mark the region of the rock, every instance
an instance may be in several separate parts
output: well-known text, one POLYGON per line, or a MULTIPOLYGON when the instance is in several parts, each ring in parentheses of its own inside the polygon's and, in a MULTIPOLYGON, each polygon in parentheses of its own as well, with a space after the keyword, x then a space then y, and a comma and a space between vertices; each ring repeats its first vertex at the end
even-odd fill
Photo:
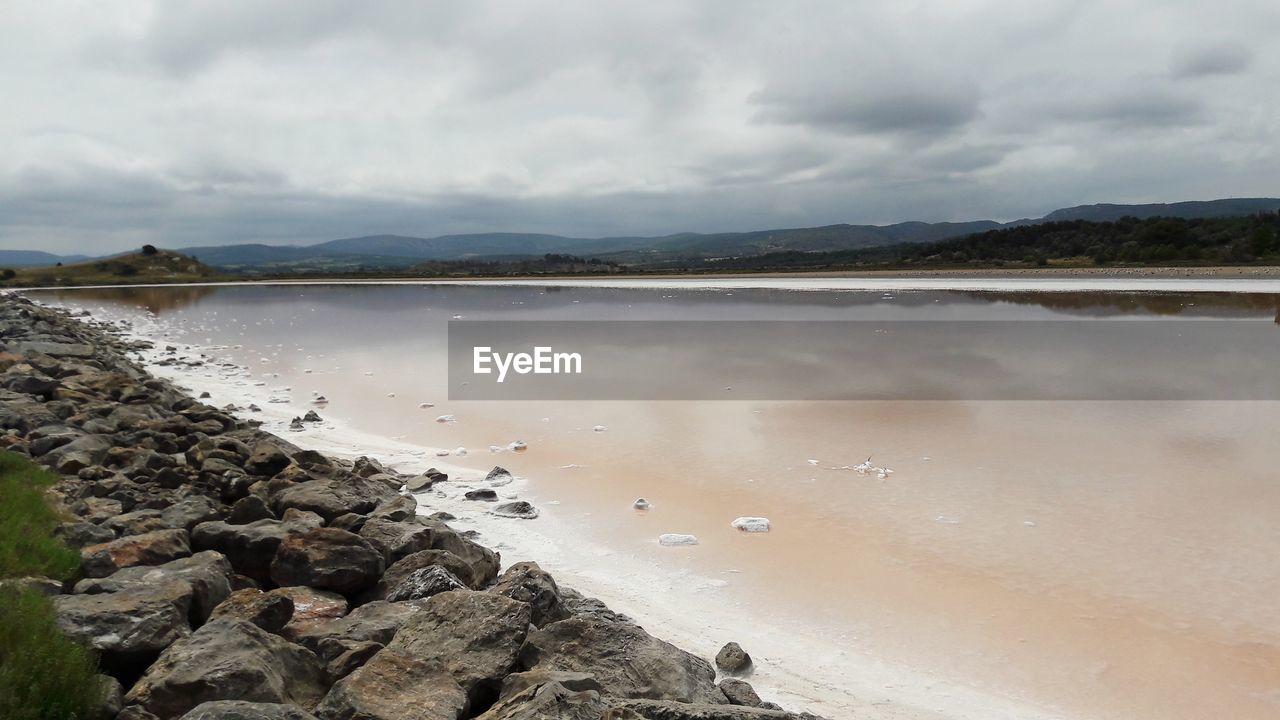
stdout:
MULTIPOLYGON (((109 498, 87 497, 71 506, 72 511, 90 523, 102 523, 124 512, 123 504, 118 500, 109 498)), ((112 538, 117 537, 113 531, 112 538)))
POLYGON ((294 601, 289 595, 275 592, 267 593, 255 588, 247 588, 234 591, 212 611, 210 619, 231 618, 250 622, 268 632, 279 634, 292 618, 294 610, 294 601))
POLYGON ((728 642, 717 654, 715 660, 716 664, 722 671, 732 674, 740 674, 751 668, 752 664, 751 657, 735 642, 728 642))
POLYGON ((436 529, 414 522, 399 522, 383 518, 369 518, 360 529, 360 535, 381 552, 387 564, 392 564, 408 555, 422 550, 431 549, 436 535, 436 529))
POLYGON ((194 495, 183 499, 161 510, 160 518, 166 527, 173 528, 180 528, 188 531, 203 522, 220 519, 225 509, 221 504, 207 497, 200 495, 194 495))
POLYGON ((253 475, 268 477, 273 476, 285 469, 291 462, 290 458, 277 446, 268 442, 260 442, 255 445, 244 467, 246 471, 253 475))
POLYGON ((353 595, 375 585, 385 568, 383 555, 362 537, 343 530, 321 527, 301 535, 287 537, 280 543, 270 570, 271 579, 280 586, 304 585, 320 589, 330 590, 346 595, 353 595))
POLYGON ((410 496, 398 496, 393 499, 384 502, 369 513, 368 517, 400 522, 415 519, 418 505, 416 499, 410 496))
POLYGON ((374 475, 382 474, 393 475, 394 473, 375 458, 371 458, 367 456, 360 456, 353 462, 352 472, 362 477, 368 478, 374 475))
POLYGON ((740 517, 731 522, 731 527, 747 533, 765 533, 770 531, 771 527, 770 521, 766 518, 762 517, 740 517))
POLYGON ((94 435, 84 435, 47 453, 38 459, 40 463, 62 474, 73 475, 82 469, 102 463, 112 446, 111 442, 102 436, 94 435))
POLYGON ((192 554, 186 530, 173 529, 156 531, 122 538, 112 541, 86 547, 81 551, 82 571, 89 578, 108 576, 123 568, 140 565, 158 565, 192 554))
POLYGON ((317 720, 314 716, 293 705, 277 703, 248 702, 239 700, 221 700, 202 703, 182 716, 180 720, 317 720))
POLYGON ((652 505, 647 499, 640 497, 635 500, 633 504, 633 509, 645 511, 651 509, 652 505))
POLYGON ((53 536, 60 540, 69 547, 79 549, 89 545, 93 545, 105 543, 115 539, 115 534, 109 529, 87 522, 65 522, 54 529, 53 536))
POLYGON ((436 483, 447 481, 449 476, 445 473, 439 471, 435 468, 430 468, 421 475, 410 479, 406 483, 407 489, 412 492, 417 492, 426 490, 436 483))
POLYGON ((209 618, 215 607, 224 601, 231 593, 230 578, 232 571, 230 564, 223 555, 214 551, 204 551, 191 556, 155 566, 138 566, 125 568, 105 578, 82 580, 75 585, 74 592, 78 594, 89 594, 119 592, 123 590, 144 588, 172 581, 185 582, 191 586, 189 605, 191 625, 198 626, 209 618))
POLYGON ((294 608, 292 618, 280 633, 282 637, 293 640, 313 629, 346 615, 349 608, 349 602, 341 595, 304 586, 295 586, 271 590, 267 594, 285 595, 292 600, 294 608))
POLYGON ((275 519, 274 515, 263 499, 254 495, 248 495, 234 502, 226 519, 227 523, 233 525, 242 525, 265 519, 275 519))
POLYGON ((734 678, 724 678, 718 685, 731 704, 752 707, 760 707, 762 702, 752 686, 745 681, 734 678))
POLYGON ((278 514, 290 507, 317 513, 327 521, 348 513, 367 514, 383 502, 395 498, 397 493, 384 484, 351 474, 335 470, 331 476, 316 472, 309 481, 294 484, 273 495, 271 505, 278 514))
POLYGON ((507 502, 496 506, 489 511, 491 514, 503 517, 519 519, 536 519, 540 513, 538 509, 528 502, 523 500, 507 502))
POLYGON ((309 525, 297 522, 270 520, 259 520, 242 525, 233 525, 222 521, 206 522, 196 526, 191 533, 192 543, 197 550, 216 550, 227 556, 235 570, 260 582, 270 582, 270 568, 280 544, 285 538, 306 533, 312 529, 309 525))
POLYGON ((584 617, 572 617, 531 632, 521 652, 520 664, 525 671, 534 669, 590 673, 600 682, 605 694, 622 697, 719 704, 727 702, 725 696, 715 685, 715 671, 710 663, 650 635, 638 626, 584 617))
POLYGON ((414 571, 402 580, 386 594, 386 600, 393 602, 423 599, 447 591, 465 588, 464 584, 454 575, 444 568, 438 565, 431 565, 414 571))
POLYGON ((445 569, 467 587, 473 589, 479 589, 484 586, 476 580, 472 566, 453 554, 443 550, 423 550, 409 555, 391 565, 376 586, 369 591, 363 599, 385 599, 390 592, 418 570, 437 565, 445 569))
POLYGON ((116 720, 159 720, 155 715, 136 705, 130 705, 123 708, 116 717, 116 720))
POLYGON ((555 580, 534 562, 521 562, 512 566, 500 577, 495 585, 490 591, 529 604, 531 608, 531 623, 539 627, 570 617, 571 613, 564 604, 555 580))
POLYGON ((314 450, 301 450, 293 453, 293 462, 303 466, 332 466, 330 459, 326 456, 314 450))
POLYGON ((378 643, 370 641, 343 643, 344 651, 327 663, 326 668, 331 679, 335 681, 345 677, 368 662, 375 655, 385 647, 378 643))
POLYGON ((378 652, 369 661, 333 686, 316 709, 316 715, 322 720, 451 720, 464 717, 470 703, 467 694, 451 676, 442 662, 401 653, 388 648, 378 652))
POLYGON ((358 534, 367 520, 369 516, 355 513, 349 513, 336 517, 333 521, 329 522, 327 526, 358 534))
POLYGON ((743 706, 697 703, 689 704, 676 702, 633 699, 629 700, 610 699, 611 713, 603 716, 612 720, 622 720, 626 718, 634 718, 638 720, 819 720, 811 716, 797 715, 781 711, 743 706), (620 714, 628 711, 635 714, 631 715, 620 714))
POLYGON ((177 581, 131 587, 113 593, 62 595, 52 598, 59 628, 67 635, 88 645, 98 652, 103 669, 119 676, 127 676, 144 667, 173 642, 190 633, 189 619, 192 590, 190 583, 177 581))
POLYGON ((64 588, 63 582, 52 578, 41 576, 24 576, 26 577, 0 579, 0 588, 8 586, 15 586, 21 590, 35 591, 47 597, 51 597, 63 594, 64 588))
POLYGON ((549 683, 558 683, 567 689, 574 692, 584 692, 589 691, 602 692, 603 689, 591 674, 587 673, 537 670, 509 674, 503 681, 501 688, 500 698, 508 698, 519 694, 530 688, 549 683))
POLYGON ((11 345, 11 350, 19 354, 29 355, 38 353, 61 358, 67 357, 74 358, 92 358, 96 350, 93 345, 85 343, 72 343, 41 341, 25 341, 11 345))
POLYGON ((295 637, 295 642, 315 652, 317 656, 326 661, 331 661, 347 650, 360 643, 371 642, 385 646, 407 620, 421 609, 423 603, 375 601, 359 607, 346 616, 316 625, 295 637))
POLYGON ((110 530, 117 536, 124 537, 134 535, 139 535, 160 530, 173 529, 162 520, 160 510, 150 509, 145 509, 121 514, 103 521, 102 526, 110 530))
POLYGON ((308 410, 302 418, 302 422, 308 422, 317 423, 323 420, 315 410, 308 410))
POLYGON ((232 699, 254 702, 285 703, 304 709, 313 707, 325 692, 325 671, 313 653, 245 621, 225 618, 212 621, 191 635, 168 647, 126 696, 126 702, 139 705, 162 720, 179 717, 205 702, 232 699))
POLYGON ((472 701, 497 696, 502 678, 511 672, 529 629, 530 606, 499 595, 467 590, 456 590, 435 595, 425 601, 420 611, 410 617, 388 645, 386 650, 427 661, 436 660, 443 664, 446 672, 462 687, 472 701))
POLYGON ((510 472, 500 466, 495 466, 486 476, 485 481, 496 487, 503 486, 511 483, 515 479, 510 472))
MULTIPOLYGON (((482 715, 477 716, 478 720, 598 720, 602 718, 619 719, 617 715, 607 713, 609 706, 595 690, 573 691, 560 682, 548 682, 527 688, 518 693, 502 699, 482 715)), ((629 720, 625 715, 619 720, 629 720)))
POLYGON ((117 716, 123 708, 123 700, 124 690, 121 682, 112 676, 98 674, 97 680, 103 688, 102 698, 97 707, 90 711, 90 718, 97 718, 101 720, 111 720, 117 716))
POLYGON ((659 544, 663 546, 690 546, 697 545, 699 541, 696 536, 689 534, 667 533, 659 536, 659 544))
POLYGON ((464 493, 464 499, 472 501, 477 501, 494 502, 498 500, 498 496, 495 490, 485 488, 468 491, 464 493))

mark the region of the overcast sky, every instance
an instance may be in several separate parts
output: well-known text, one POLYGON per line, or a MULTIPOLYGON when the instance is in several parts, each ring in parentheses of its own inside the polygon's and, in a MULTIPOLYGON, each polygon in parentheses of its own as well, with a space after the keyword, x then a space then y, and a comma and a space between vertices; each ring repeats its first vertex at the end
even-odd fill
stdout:
POLYGON ((458 2, 243 1, 173 2, 2 0, 0 21, 0 247, 103 254, 149 242, 166 247, 247 242, 305 243, 361 234, 529 231, 582 236, 737 230, 828 224, 1036 217, 1058 207, 1095 202, 1138 202, 1280 195, 1280 2, 1269 0, 828 1, 458 2))

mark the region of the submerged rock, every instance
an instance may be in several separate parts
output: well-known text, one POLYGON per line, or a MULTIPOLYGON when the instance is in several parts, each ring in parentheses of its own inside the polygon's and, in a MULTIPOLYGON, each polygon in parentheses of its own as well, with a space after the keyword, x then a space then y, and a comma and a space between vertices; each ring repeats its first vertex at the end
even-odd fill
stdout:
POLYGON ((540 511, 534 506, 528 502, 522 501, 513 501, 500 504, 490 510, 491 514, 503 517, 529 520, 539 518, 540 511))
POLYGON ((731 522, 731 527, 747 533, 762 533, 769 532, 771 528, 771 523, 767 518, 761 517, 756 517, 746 516, 737 518, 731 522))
POLYGON ((667 533, 659 536, 658 540, 660 545, 665 546, 688 546, 697 545, 699 542, 696 536, 689 534, 667 533))

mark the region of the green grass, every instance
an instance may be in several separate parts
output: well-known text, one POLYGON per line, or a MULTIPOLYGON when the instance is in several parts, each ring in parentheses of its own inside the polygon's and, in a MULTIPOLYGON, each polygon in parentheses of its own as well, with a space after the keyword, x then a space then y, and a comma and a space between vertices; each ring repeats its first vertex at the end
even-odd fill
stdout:
MULTIPOLYGON (((0 718, 7 720, 87 720, 102 698, 103 688, 97 676, 97 659, 89 648, 66 637, 57 627, 53 606, 42 593, 0 581, 0 718)), ((21 455, 5 451, 0 452, 0 579, 37 575, 68 579, 79 565, 79 554, 52 538, 50 533, 60 520, 44 493, 55 479, 21 455)))
POLYGON ((53 538, 50 534, 59 522, 59 517, 47 501, 45 491, 56 479, 24 457, 15 453, 5 451, 0 453, 0 577, 17 577, 40 575, 61 579, 68 579, 79 565, 79 554, 53 538))

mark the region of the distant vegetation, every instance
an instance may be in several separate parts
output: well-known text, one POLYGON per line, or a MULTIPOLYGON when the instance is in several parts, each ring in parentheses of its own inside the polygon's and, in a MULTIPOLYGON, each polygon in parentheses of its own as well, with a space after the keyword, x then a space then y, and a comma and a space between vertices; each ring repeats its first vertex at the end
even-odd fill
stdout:
POLYGON ((1010 267, 1144 265, 1227 265, 1280 264, 1280 213, 1262 213, 1245 217, 1223 218, 1122 218, 1114 222, 1095 222, 1080 220, 1040 223, 984 232, 961 238, 926 244, 901 245, 842 252, 816 253, 787 252, 690 264, 655 264, 650 270, 746 271, 899 268, 1010 267))
POLYGON ((79 555, 50 536, 59 519, 47 500, 45 492, 55 479, 19 454, 0 450, 0 564, 0 717, 9 720, 87 720, 105 691, 97 674, 97 662, 91 650, 63 635, 57 626, 52 605, 40 591, 25 588, 10 580, 27 576, 45 576, 60 580, 68 580, 79 566, 79 555))

